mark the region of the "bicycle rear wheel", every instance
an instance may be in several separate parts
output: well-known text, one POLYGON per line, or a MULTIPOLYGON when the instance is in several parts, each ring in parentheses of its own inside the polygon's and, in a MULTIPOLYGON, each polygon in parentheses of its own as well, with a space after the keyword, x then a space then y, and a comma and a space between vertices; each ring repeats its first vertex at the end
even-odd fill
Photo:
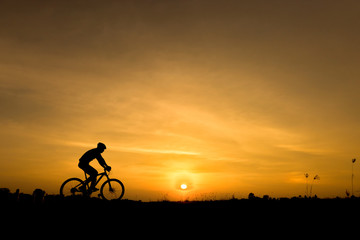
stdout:
POLYGON ((119 200, 123 197, 125 190, 123 183, 117 179, 109 179, 103 183, 100 189, 100 194, 103 199, 108 200, 114 200, 118 199, 119 200))
POLYGON ((80 189, 79 191, 79 187, 83 185, 84 183, 81 179, 77 178, 71 178, 67 180, 61 185, 60 191, 60 195, 65 197, 70 196, 76 196, 83 195, 83 193, 80 189))

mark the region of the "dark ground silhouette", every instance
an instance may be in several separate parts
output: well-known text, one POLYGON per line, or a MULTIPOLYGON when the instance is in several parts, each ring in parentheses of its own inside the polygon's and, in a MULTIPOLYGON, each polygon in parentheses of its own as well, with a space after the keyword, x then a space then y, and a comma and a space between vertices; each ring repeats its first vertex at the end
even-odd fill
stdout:
MULTIPOLYGON (((359 226, 360 198, 309 199, 301 198, 285 198, 275 199, 268 196, 260 198, 249 193, 249 198, 224 200, 172 202, 168 201, 146 202, 127 200, 118 200, 106 201, 98 198, 70 197, 62 197, 58 195, 48 195, 40 189, 36 189, 32 194, 24 194, 17 191, 13 193, 3 187, 0 191, 0 210, 2 219, 6 219, 4 229, 11 228, 28 229, 27 234, 34 231, 51 232, 50 236, 69 237, 89 238, 117 236, 122 237, 127 236, 138 239, 145 237, 153 237, 167 239, 177 238, 181 236, 193 239, 215 238, 224 239, 240 236, 244 238, 298 238, 302 237, 311 239, 331 237, 335 235, 344 238, 359 226)), ((20 230, 19 235, 25 232, 20 230)))
POLYGON ((359 219, 360 207, 360 198, 335 198, 331 199, 307 198, 296 197, 290 198, 272 198, 266 195, 262 199, 251 194, 245 199, 213 200, 176 202, 168 201, 163 201, 147 202, 127 200, 118 200, 106 201, 94 197, 92 198, 79 196, 73 197, 62 197, 59 195, 47 195, 42 189, 35 189, 33 194, 25 194, 18 191, 12 193, 6 188, 0 188, 0 208, 5 212, 12 212, 20 214, 27 211, 35 213, 56 214, 65 214, 74 212, 78 214, 87 214, 90 206, 95 211, 88 214, 98 213, 111 214, 118 212, 121 215, 142 215, 153 214, 154 219, 162 214, 170 218, 182 216, 196 216, 201 218, 210 215, 216 216, 221 215, 231 215, 236 218, 259 219, 279 219, 283 218, 296 219, 303 219, 307 218, 314 221, 321 218, 339 216, 343 218, 355 216, 359 219))

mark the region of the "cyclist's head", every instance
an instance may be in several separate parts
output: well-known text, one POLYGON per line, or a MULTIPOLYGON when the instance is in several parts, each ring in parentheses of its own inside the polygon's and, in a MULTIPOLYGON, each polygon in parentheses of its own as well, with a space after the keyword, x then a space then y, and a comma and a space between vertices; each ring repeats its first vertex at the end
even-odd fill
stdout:
POLYGON ((106 148, 105 144, 104 144, 100 142, 97 144, 97 148, 100 150, 101 150, 102 153, 106 148))

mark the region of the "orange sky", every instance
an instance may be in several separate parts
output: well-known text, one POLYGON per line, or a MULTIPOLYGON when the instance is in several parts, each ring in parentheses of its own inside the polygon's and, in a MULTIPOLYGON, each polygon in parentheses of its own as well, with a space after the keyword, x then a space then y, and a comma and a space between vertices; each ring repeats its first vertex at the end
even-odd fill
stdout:
MULTIPOLYGON (((0 186, 31 193, 36 188, 42 188, 49 193, 57 193, 62 182, 69 177, 82 177, 82 172, 77 166, 78 160, 84 152, 102 141, 109 147, 102 155, 113 168, 112 176, 121 179, 127 188, 125 198, 137 200, 194 199, 246 197, 250 191, 260 196, 267 194, 275 197, 305 195, 305 172, 312 177, 318 174, 321 180, 314 182, 313 192, 322 197, 345 196, 345 189, 351 190, 351 159, 359 156, 360 113, 359 44, 360 4, 356 1, 97 1, 0 1, 0 137, 0 186), (189 185, 189 190, 183 192, 178 188, 183 182, 189 185)), ((355 195, 360 195, 360 167, 358 161, 354 165, 355 195)), ((92 165, 100 171, 100 166, 94 161, 92 165)))

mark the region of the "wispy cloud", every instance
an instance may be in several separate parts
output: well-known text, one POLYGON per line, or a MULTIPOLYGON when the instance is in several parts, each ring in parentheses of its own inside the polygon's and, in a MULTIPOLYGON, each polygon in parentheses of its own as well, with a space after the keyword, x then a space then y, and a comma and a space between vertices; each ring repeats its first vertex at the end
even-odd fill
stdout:
POLYGON ((200 153, 194 152, 184 151, 169 149, 151 149, 135 148, 117 147, 113 147, 114 150, 128 152, 137 152, 150 153, 169 154, 188 155, 200 155, 200 153))
MULTIPOLYGON (((184 151, 172 149, 148 149, 132 147, 111 146, 111 150, 114 151, 127 152, 144 153, 148 153, 167 154, 188 155, 200 155, 201 153, 196 152, 184 151)), ((94 143, 79 142, 67 141, 62 143, 66 145, 91 148, 95 146, 94 143)))
POLYGON ((299 144, 279 144, 281 145, 277 145, 277 147, 291 151, 296 152, 300 152, 309 154, 316 155, 324 154, 332 152, 331 150, 307 146, 299 144))

